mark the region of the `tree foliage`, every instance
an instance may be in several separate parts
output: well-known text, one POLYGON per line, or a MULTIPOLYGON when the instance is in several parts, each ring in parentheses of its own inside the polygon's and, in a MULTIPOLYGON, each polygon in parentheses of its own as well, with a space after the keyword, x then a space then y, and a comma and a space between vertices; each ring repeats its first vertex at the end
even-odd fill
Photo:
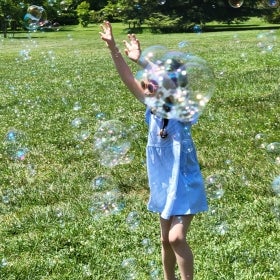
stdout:
MULTIPOLYGON (((247 20, 250 16, 264 17, 268 22, 276 23, 280 23, 280 6, 272 8, 273 1, 265 0, 246 0, 240 8, 234 8, 229 5, 229 0, 168 0, 164 1, 156 0, 61 0, 32 0, 33 5, 43 6, 47 14, 48 20, 52 21, 56 21, 62 24, 78 24, 78 16, 82 25, 87 26, 89 22, 99 22, 104 20, 117 21, 122 21, 133 28, 139 28, 143 23, 147 23, 152 30, 165 31, 168 29, 170 33, 175 25, 177 31, 186 31, 190 25, 198 24, 203 25, 209 22, 214 21, 221 22, 229 24, 247 20)), ((23 18, 27 8, 30 4, 29 0, 0 0, 0 26, 5 35, 8 28, 13 29, 22 27, 23 18)))

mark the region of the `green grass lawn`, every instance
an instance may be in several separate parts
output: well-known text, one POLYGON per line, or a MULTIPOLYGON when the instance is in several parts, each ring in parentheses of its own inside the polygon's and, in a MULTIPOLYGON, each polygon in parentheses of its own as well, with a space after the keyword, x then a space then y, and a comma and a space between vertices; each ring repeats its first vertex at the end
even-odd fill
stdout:
MULTIPOLYGON (((78 27, 64 27, 59 32, 39 33, 18 33, 8 39, 0 38, 0 120, 0 279, 11 280, 62 280, 92 279, 96 280, 137 279, 162 279, 158 215, 147 212, 146 205, 149 193, 146 176, 145 151, 147 128, 144 122, 144 107, 133 98, 118 78, 108 51, 99 37, 99 26, 95 25, 85 29, 78 27), (101 165, 97 154, 93 147, 96 132, 102 123, 108 120, 120 120, 125 127, 133 127, 133 137, 129 138, 131 161, 111 168, 101 165), (93 206, 107 194, 94 185, 101 176, 105 181, 105 191, 118 189, 119 209, 118 213, 97 215, 93 206), (130 213, 137 213, 132 226, 127 218, 130 213), (7 133, 13 131, 16 138, 9 141, 7 133)), ((204 178, 216 178, 215 184, 208 187, 210 211, 200 214, 194 219, 188 238, 195 255, 196 280, 280 280, 280 234, 280 199, 272 190, 271 183, 280 173, 280 166, 276 159, 277 154, 267 152, 266 144, 280 142, 279 71, 279 30, 257 30, 230 31, 195 34, 151 34, 147 32, 138 35, 143 48, 157 44, 178 50, 178 43, 186 41, 184 51, 191 52, 207 60, 213 69, 216 79, 216 91, 193 131, 204 178), (221 187, 225 194, 219 199, 212 195, 213 189, 221 187)), ((115 24, 116 39, 121 48, 126 35, 122 24, 115 24)), ((138 66, 129 62, 135 72, 139 70, 138 66)))

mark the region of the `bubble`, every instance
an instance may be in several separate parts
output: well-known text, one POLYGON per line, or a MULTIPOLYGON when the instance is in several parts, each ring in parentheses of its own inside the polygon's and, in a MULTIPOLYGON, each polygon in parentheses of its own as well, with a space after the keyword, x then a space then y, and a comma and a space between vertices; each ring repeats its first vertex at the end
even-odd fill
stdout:
POLYGON ((181 49, 182 49, 189 46, 191 44, 187 41, 182 41, 178 43, 178 48, 181 49))
POLYGON ((228 0, 229 5, 234 8, 239 8, 243 5, 244 1, 245 0, 228 0))
POLYGON ((102 123, 94 135, 94 150, 97 154, 99 158, 100 163, 105 166, 109 167, 113 167, 117 165, 122 164, 129 163, 132 158, 127 155, 131 145, 130 141, 130 137, 131 132, 121 121, 115 120, 110 120, 102 123))
POLYGON ((24 22, 24 26, 27 30, 32 31, 36 31, 40 26, 46 19, 46 14, 44 8, 36 5, 32 5, 28 7, 27 12, 24 17, 23 22, 24 22))
POLYGON ((126 219, 126 222, 129 228, 129 229, 134 230, 135 230, 139 227, 140 223, 140 218, 138 212, 134 211, 133 211, 129 213, 126 219))
POLYGON ((221 199, 223 196, 225 192, 223 188, 223 177, 219 174, 209 175, 205 180, 205 184, 208 196, 212 199, 221 199))
POLYGON ((263 32, 258 34, 257 37, 257 46, 263 54, 264 53, 271 52, 275 46, 276 42, 276 36, 274 31, 271 31, 267 32, 263 32))
POLYGON ((176 51, 166 51, 164 47, 160 48, 157 45, 154 49, 150 47, 143 60, 146 61, 146 66, 143 70, 137 71, 136 78, 140 82, 142 87, 145 91, 146 96, 145 101, 146 105, 157 115, 163 118, 180 120, 185 122, 196 121, 199 116, 202 112, 210 99, 214 91, 214 76, 212 71, 207 65, 206 61, 201 58, 188 53, 176 51))
POLYGON ((280 201, 278 197, 276 197, 278 198, 272 201, 271 210, 272 214, 274 215, 276 219, 280 221, 280 201))
POLYGON ((100 192, 101 191, 94 192, 92 196, 91 204, 89 209, 91 214, 94 219, 98 219, 104 216, 112 215, 113 214, 117 214, 123 210, 124 206, 123 198, 121 193, 117 187, 113 187, 112 189, 108 189, 100 192))
POLYGON ((135 258, 127 258, 122 261, 121 265, 124 271, 125 276, 124 274, 126 280, 132 280, 137 279, 137 262, 135 258))
POLYGON ((141 241, 143 242, 141 242, 143 247, 146 254, 151 254, 153 253, 155 249, 150 239, 148 238, 146 238, 141 241))
POLYGON ((82 107, 81 103, 77 101, 77 102, 74 103, 73 109, 74 111, 78 111, 82 109, 82 107))
POLYGON ((254 139, 255 143, 256 146, 263 149, 267 146, 267 135, 264 133, 259 133, 257 134, 256 134, 254 139))
POLYGON ((158 0, 158 4, 160 5, 164 5, 166 2, 166 0, 158 0))
POLYGON ((267 4, 269 7, 274 8, 278 7, 279 3, 279 1, 275 0, 267 0, 267 4))
POLYGON ((228 224, 225 222, 223 222, 215 226, 215 232, 220 235, 224 235, 228 232, 229 228, 228 224))
POLYGON ((276 177, 275 177, 272 182, 271 185, 273 192, 278 196, 280 196, 280 175, 276 177))
POLYGON ((25 135, 23 132, 13 129, 8 131, 3 142, 3 146, 6 153, 10 158, 14 160, 18 160, 22 161, 23 160, 27 157, 29 150, 26 145, 27 140, 25 135))
POLYGON ((196 24, 197 25, 194 25, 193 29, 194 33, 199 33, 197 34, 202 33, 202 29, 200 25, 196 24))
POLYGON ((69 1, 61 1, 60 4, 60 9, 64 11, 67 11, 69 7, 70 6, 69 1))
POLYGON ((78 117, 76 118, 71 121, 71 125, 75 128, 80 128, 86 123, 85 119, 81 118, 82 117, 78 117))
POLYGON ((101 175, 97 176, 92 180, 91 185, 94 190, 100 190, 105 189, 111 186, 109 185, 112 185, 112 181, 108 176, 104 175, 101 175))
POLYGON ((280 154, 280 142, 274 142, 269 144, 266 146, 266 148, 267 152, 276 154, 280 154))
POLYGON ((7 266, 8 264, 8 262, 6 258, 2 258, 0 264, 0 268, 3 268, 7 266))

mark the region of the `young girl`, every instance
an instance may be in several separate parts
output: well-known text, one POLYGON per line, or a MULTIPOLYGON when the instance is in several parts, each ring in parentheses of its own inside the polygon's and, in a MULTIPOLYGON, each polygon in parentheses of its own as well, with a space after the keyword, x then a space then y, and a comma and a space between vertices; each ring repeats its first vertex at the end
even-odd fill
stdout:
MULTIPOLYGON (((192 123, 185 123, 172 119, 167 120, 159 117, 148 108, 146 110, 146 120, 149 126, 148 142, 146 147, 147 169, 150 191, 150 198, 148 204, 149 210, 160 214, 161 235, 162 249, 162 258, 165 280, 175 280, 175 267, 177 262, 182 280, 193 280, 193 254, 186 240, 186 234, 194 215, 199 212, 207 210, 207 202, 205 193, 203 180, 197 159, 195 147, 191 135, 191 127, 192 123)), ((144 81, 140 82, 136 79, 116 46, 110 22, 106 21, 102 26, 101 39, 105 41, 109 49, 116 68, 122 81, 140 102, 144 103, 145 97, 153 93, 153 88, 149 87, 144 81)), ((129 42, 124 41, 126 47, 125 54, 133 61, 138 63, 141 53, 139 40, 133 35, 128 35, 129 42)))

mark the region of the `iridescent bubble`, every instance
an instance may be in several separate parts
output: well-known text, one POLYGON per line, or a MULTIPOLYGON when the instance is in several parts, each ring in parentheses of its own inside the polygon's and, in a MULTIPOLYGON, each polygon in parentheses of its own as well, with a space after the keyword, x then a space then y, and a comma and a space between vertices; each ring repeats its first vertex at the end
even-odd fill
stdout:
POLYGON ((275 154, 280 154, 280 142, 275 142, 268 144, 266 147, 267 152, 275 154))
POLYGON ((26 145, 27 145, 27 141, 26 137, 24 133, 20 131, 12 129, 13 130, 8 131, 3 142, 3 146, 5 150, 5 151, 10 158, 14 160, 19 160, 21 161, 25 159, 29 151, 29 150, 26 145))
POLYGON ((106 216, 119 213, 119 212, 123 210, 124 206, 122 195, 118 188, 117 189, 116 187, 109 190, 99 191, 93 193, 91 202, 90 209, 89 208, 91 214, 94 219, 98 219, 102 217, 102 216, 106 216))
POLYGON ((182 41, 178 43, 178 48, 181 49, 182 49, 189 46, 191 44, 187 41, 182 41))
POLYGON ((264 53, 271 52, 275 46, 276 44, 276 35, 274 31, 271 31, 267 32, 263 32, 258 34, 257 37, 257 46, 263 54, 264 53))
POLYGON ((267 146, 267 134, 263 133, 259 133, 255 135, 255 140, 254 138, 255 144, 256 146, 263 149, 267 146))
POLYGON ((196 24, 195 26, 194 24, 193 31, 195 33, 199 33, 197 34, 202 33, 202 29, 200 25, 196 24))
POLYGON ((0 268, 3 268, 7 266, 8 264, 8 262, 6 258, 2 258, 0 264, 0 268))
POLYGON ((276 198, 272 201, 271 210, 272 214, 274 215, 276 219, 280 221, 280 201, 278 197, 276 198))
POLYGON ((219 174, 215 174, 210 176, 209 176, 205 179, 205 183, 206 189, 208 196, 212 199, 221 199, 223 196, 225 192, 223 188, 223 177, 219 174))
POLYGON ((223 222, 215 226, 215 232, 220 235, 224 235, 228 232, 229 228, 228 224, 225 222, 223 222))
POLYGON ((280 175, 276 177, 275 177, 272 182, 271 185, 273 192, 278 196, 280 196, 280 175))
POLYGON ((126 222, 129 228, 129 229, 134 230, 135 230, 139 227, 140 223, 140 218, 138 212, 134 211, 133 211, 129 213, 126 219, 126 222))
POLYGON ((277 8, 279 4, 279 1, 277 0, 267 0, 267 5, 272 8, 277 8))
POLYGON ((157 115, 163 118, 171 119, 175 119, 186 122, 196 121, 208 103, 214 91, 214 76, 212 71, 204 60, 191 54, 175 51, 165 51, 164 47, 160 48, 157 45, 154 50, 151 46, 149 53, 147 51, 145 68, 137 72, 136 77, 139 81, 146 94, 145 103, 157 115), (160 53, 156 53, 159 48, 160 53), (150 61, 147 57, 151 57, 150 61))
POLYGON ((77 102, 74 103, 73 109, 74 111, 78 111, 82 109, 82 107, 81 103, 77 101, 77 102))
POLYGON ((64 11, 67 11, 69 7, 70 6, 69 1, 65 0, 67 1, 61 1, 60 4, 60 9, 64 11))
POLYGON ((100 163, 105 166, 109 167, 113 167, 117 165, 122 164, 128 163, 129 158, 128 153, 131 145, 130 141, 132 136, 130 136, 131 132, 121 121, 115 120, 110 120, 102 123, 100 127, 99 127, 94 135, 94 150, 97 154, 99 158, 100 163))
POLYGON ((135 258, 128 258, 124 260, 123 261, 121 265, 123 270, 124 270, 124 274, 125 280, 134 280, 138 279, 137 276, 137 262, 135 258))
POLYGON ((151 254, 153 253, 155 249, 150 239, 148 238, 146 238, 142 240, 142 245, 146 254, 151 254))
MULTIPOLYGON (((142 51, 141 56, 139 61, 143 62, 144 64, 149 64, 146 66, 149 66, 152 64, 161 64, 162 62, 162 58, 166 53, 169 50, 165 47, 160 45, 154 45, 147 48, 142 51)), ((143 65, 145 66, 147 65, 143 65)))
POLYGON ((103 190, 109 187, 113 184, 112 180, 108 176, 104 175, 101 175, 97 176, 92 180, 91 185, 94 191, 95 190, 103 190))
POLYGON ((44 8, 36 5, 32 5, 28 7, 27 12, 24 17, 23 22, 24 20, 24 26, 27 30, 32 31, 36 31, 40 26, 40 22, 46 20, 46 16, 44 8))
POLYGON ((239 8, 243 5, 244 1, 245 0, 228 0, 229 5, 234 8, 239 8))
POLYGON ((85 119, 80 117, 77 117, 71 121, 71 125, 75 128, 80 128, 86 123, 85 119))

